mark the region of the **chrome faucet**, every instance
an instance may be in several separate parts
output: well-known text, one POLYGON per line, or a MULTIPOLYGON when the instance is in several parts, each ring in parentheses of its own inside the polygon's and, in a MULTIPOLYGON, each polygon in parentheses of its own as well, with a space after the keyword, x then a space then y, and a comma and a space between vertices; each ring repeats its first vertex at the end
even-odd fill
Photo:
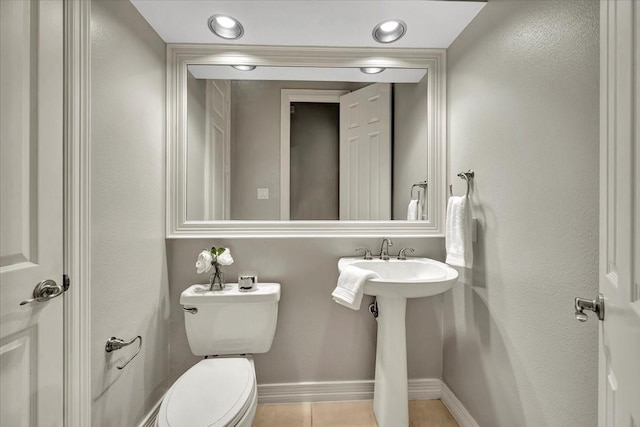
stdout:
POLYGON ((414 249, 412 248, 406 247, 408 248, 403 248, 399 251, 397 259, 400 260, 407 260, 406 253, 406 252, 410 252, 410 253, 414 252, 414 249))
POLYGON ((366 260, 371 260, 373 259, 371 251, 368 248, 360 247, 355 249, 357 250, 355 251, 362 251, 364 252, 364 256, 363 259, 366 260))
POLYGON ((382 260, 388 260, 390 259, 389 255, 388 250, 389 247, 393 246, 393 243, 391 239, 387 237, 383 238, 381 247, 380 252, 380 257, 378 257, 382 260))

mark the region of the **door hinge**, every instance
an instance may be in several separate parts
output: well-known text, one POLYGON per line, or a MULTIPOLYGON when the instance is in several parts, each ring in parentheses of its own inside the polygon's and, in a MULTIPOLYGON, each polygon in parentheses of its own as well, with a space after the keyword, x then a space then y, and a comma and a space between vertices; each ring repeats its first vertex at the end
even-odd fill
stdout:
POLYGON ((67 291, 69 289, 70 285, 70 279, 68 275, 67 274, 63 274, 63 291, 67 291))

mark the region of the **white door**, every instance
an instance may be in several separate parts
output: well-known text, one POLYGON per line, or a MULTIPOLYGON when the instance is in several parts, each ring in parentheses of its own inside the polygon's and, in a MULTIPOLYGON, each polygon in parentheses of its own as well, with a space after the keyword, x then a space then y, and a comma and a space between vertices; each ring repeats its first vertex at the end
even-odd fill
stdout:
POLYGON ((602 1, 601 5, 601 156, 600 249, 599 282, 600 292, 604 297, 604 321, 600 323, 599 366, 599 427, 640 427, 640 147, 637 142, 640 132, 640 5, 633 0, 602 1))
POLYGON ((230 100, 230 80, 207 80, 207 142, 205 150, 205 220, 216 220, 229 219, 230 215, 230 100))
POLYGON ((53 298, 43 302, 20 303, 31 298, 36 284, 48 279, 55 281, 56 285, 48 281, 44 294, 61 291, 63 276, 63 180, 63 35, 63 0, 1 0, 0 5, 0 314, 0 425, 9 427, 34 426, 63 426, 63 298, 53 298))
POLYGON ((376 83, 356 91, 340 96, 340 220, 391 220, 391 85, 387 83, 376 83))

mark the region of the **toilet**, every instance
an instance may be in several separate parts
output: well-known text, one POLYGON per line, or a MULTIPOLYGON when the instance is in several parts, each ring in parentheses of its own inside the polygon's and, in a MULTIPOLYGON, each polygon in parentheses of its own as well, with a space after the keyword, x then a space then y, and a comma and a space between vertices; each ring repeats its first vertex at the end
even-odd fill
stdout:
POLYGON ((192 354, 206 357, 189 369, 170 387, 162 401, 156 423, 156 427, 250 427, 254 418, 257 405, 257 386, 254 363, 251 354, 269 352, 275 332, 280 294, 280 283, 260 283, 255 290, 239 293, 237 284, 227 284, 224 291, 209 291, 209 285, 192 285, 181 294, 180 302, 184 311, 186 332, 192 354))

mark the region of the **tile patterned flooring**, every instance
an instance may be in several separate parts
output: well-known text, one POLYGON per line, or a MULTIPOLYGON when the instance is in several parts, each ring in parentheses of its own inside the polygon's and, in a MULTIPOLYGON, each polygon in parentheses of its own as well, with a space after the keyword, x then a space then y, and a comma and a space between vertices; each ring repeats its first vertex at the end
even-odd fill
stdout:
MULTIPOLYGON (((377 427, 373 409, 373 401, 355 401, 350 402, 309 403, 278 405, 259 405, 256 414, 252 427, 377 427)), ((459 427, 456 421, 440 400, 417 400, 409 402, 410 422, 410 427, 459 427)))

